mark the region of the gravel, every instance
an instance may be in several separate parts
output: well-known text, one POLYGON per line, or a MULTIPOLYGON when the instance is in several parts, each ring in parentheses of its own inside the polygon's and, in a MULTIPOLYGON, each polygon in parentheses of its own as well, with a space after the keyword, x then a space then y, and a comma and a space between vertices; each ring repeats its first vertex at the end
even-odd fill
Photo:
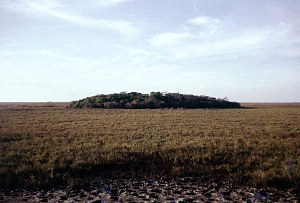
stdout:
POLYGON ((197 179, 188 177, 175 180, 162 177, 139 177, 135 178, 124 178, 120 179, 106 178, 97 178, 90 182, 89 185, 79 189, 67 187, 55 188, 47 190, 28 190, 22 189, 6 190, 4 189, 0 190, 0 202, 87 202, 98 203, 107 202, 263 202, 299 202, 299 194, 294 194, 287 190, 285 191, 273 189, 272 188, 262 189, 251 187, 245 187, 237 186, 231 183, 226 182, 214 183, 202 182, 197 179))

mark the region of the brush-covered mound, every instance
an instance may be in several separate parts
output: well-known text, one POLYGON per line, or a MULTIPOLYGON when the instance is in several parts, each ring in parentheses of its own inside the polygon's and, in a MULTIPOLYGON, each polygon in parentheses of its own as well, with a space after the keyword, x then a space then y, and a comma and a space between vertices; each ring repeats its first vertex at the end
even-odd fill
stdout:
POLYGON ((200 95, 200 96, 187 94, 171 93, 152 92, 149 94, 144 94, 136 92, 127 93, 122 91, 121 93, 107 94, 102 94, 71 102, 71 107, 78 108, 101 108, 112 109, 116 108, 127 109, 146 109, 169 108, 186 108, 190 109, 201 108, 239 108, 241 107, 240 103, 235 102, 231 102, 226 99, 217 99, 212 97, 200 95))

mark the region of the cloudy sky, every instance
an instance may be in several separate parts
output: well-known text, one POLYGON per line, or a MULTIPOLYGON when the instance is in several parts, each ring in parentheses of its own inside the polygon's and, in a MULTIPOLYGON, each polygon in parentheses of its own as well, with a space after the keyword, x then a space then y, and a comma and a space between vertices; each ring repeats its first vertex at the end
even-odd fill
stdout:
POLYGON ((0 101, 70 101, 102 93, 117 93, 123 91, 148 93, 152 91, 173 92, 213 96, 219 98, 228 97, 230 101, 248 102, 300 102, 300 0, 294 0, 185 0, 19 0, 0 0, 0 101))

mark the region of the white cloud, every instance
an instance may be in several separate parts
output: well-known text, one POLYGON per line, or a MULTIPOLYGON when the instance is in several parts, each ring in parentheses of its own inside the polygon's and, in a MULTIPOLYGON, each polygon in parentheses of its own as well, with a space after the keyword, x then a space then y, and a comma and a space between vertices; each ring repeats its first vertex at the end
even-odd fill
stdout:
POLYGON ((209 31, 211 33, 215 33, 218 29, 219 25, 221 22, 221 20, 217 18, 213 18, 208 16, 201 16, 187 20, 187 23, 191 25, 200 26, 206 27, 209 31))
MULTIPOLYGON (((25 4, 17 4, 13 6, 11 4, 10 9, 17 11, 26 12, 31 14, 35 12, 41 15, 46 15, 51 16, 64 21, 82 26, 103 29, 107 29, 115 31, 124 34, 128 36, 134 36, 138 35, 140 31, 129 23, 128 21, 120 20, 112 20, 98 19, 92 18, 68 11, 66 7, 62 4, 56 1, 44 0, 33 1, 27 0, 22 1, 25 4)), ((121 1, 119 0, 115 0, 114 2, 121 1)), ((111 1, 106 1, 109 2, 111 1)))
POLYGON ((190 19, 186 21, 186 24, 181 26, 181 31, 177 32, 170 32, 158 34, 157 35, 150 38, 150 43, 154 46, 165 46, 182 44, 184 42, 189 39, 192 39, 196 41, 202 38, 206 38, 211 36, 215 34, 215 33, 219 28, 220 23, 221 25, 221 20, 216 18, 212 18, 207 16, 198 16, 200 17, 190 19), (194 27, 192 26, 196 26, 196 28, 194 27))
POLYGON ((169 61, 183 61, 193 60, 201 58, 214 57, 215 60, 227 58, 236 58, 242 55, 246 55, 256 50, 264 49, 267 44, 267 39, 270 33, 268 32, 247 32, 238 34, 240 35, 233 38, 216 38, 213 40, 209 38, 209 39, 203 41, 201 37, 197 38, 198 37, 193 36, 192 40, 187 40, 183 43, 177 40, 176 48, 170 47, 165 47, 167 54, 165 54, 165 59, 169 61))
POLYGON ((170 33, 165 33, 159 34, 153 37, 149 40, 152 45, 157 46, 168 45, 172 45, 176 44, 180 41, 189 37, 190 37, 190 34, 188 33, 176 33, 168 32, 170 33))
POLYGON ((210 42, 206 43, 196 44, 190 47, 189 48, 189 56, 201 57, 208 56, 217 56, 227 54, 227 55, 234 54, 238 55, 239 54, 244 54, 254 48, 260 48, 264 42, 267 36, 265 32, 261 32, 263 33, 250 33, 240 34, 240 36, 234 38, 226 39, 219 39, 214 42, 210 42))
POLYGON ((150 44, 154 47, 159 47, 158 52, 162 53, 164 59, 170 62, 189 61, 198 60, 199 58, 208 59, 213 57, 216 60, 232 59, 251 55, 257 58, 271 57, 275 54, 279 56, 291 56, 295 57, 299 56, 299 52, 297 49, 292 47, 292 45, 299 42, 291 34, 291 26, 281 23, 279 23, 277 27, 269 27, 262 29, 247 29, 236 31, 227 28, 225 23, 218 19, 205 16, 201 16, 188 20, 185 24, 181 26, 181 31, 177 32, 169 32, 157 34, 149 39, 150 44), (274 47, 286 47, 289 46, 293 50, 287 49, 284 51, 281 49, 277 49, 274 47))
POLYGON ((129 1, 131 0, 99 0, 98 2, 98 6, 99 5, 103 7, 105 7, 114 5, 124 2, 129 1))
POLYGON ((187 23, 195 25, 205 25, 216 24, 220 23, 220 19, 214 18, 212 18, 208 16, 198 16, 200 17, 193 18, 188 20, 187 23))
POLYGON ((62 5, 60 2, 48 0, 41 0, 31 1, 25 0, 27 1, 23 1, 32 7, 34 8, 42 11, 54 9, 63 7, 63 3, 62 5))

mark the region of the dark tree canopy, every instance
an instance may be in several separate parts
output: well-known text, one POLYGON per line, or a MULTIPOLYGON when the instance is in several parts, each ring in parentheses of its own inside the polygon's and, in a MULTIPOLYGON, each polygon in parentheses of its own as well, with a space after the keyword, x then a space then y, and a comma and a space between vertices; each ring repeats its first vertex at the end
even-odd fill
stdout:
POLYGON ((129 93, 123 92, 119 93, 109 94, 102 94, 71 102, 71 107, 78 108, 102 108, 111 109, 115 108, 130 109, 145 109, 168 108, 186 108, 190 109, 201 108, 241 108, 240 103, 234 102, 229 102, 226 98, 222 99, 218 99, 211 97, 200 95, 202 96, 184 94, 174 93, 170 93, 152 92, 149 94, 144 94, 136 92, 131 92, 129 93))

